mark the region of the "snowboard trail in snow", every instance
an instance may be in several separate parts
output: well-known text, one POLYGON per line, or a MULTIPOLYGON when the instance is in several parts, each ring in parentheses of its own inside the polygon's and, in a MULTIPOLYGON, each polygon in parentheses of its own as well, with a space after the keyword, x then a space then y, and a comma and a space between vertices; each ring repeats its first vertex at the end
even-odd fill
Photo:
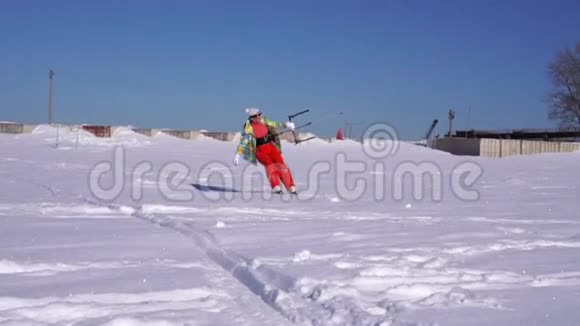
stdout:
POLYGON ((192 240, 207 257, 226 271, 253 293, 258 296, 273 309, 292 322, 301 325, 323 326, 346 325, 402 325, 409 326, 417 324, 398 320, 393 316, 379 316, 371 314, 361 308, 351 298, 336 297, 324 302, 318 302, 317 286, 313 292, 303 296, 295 290, 296 280, 280 271, 258 263, 252 259, 222 247, 217 240, 209 231, 196 228, 193 224, 181 222, 171 216, 144 212, 140 207, 134 207, 112 204, 103 204, 87 198, 83 199, 92 205, 103 206, 177 232, 192 240))

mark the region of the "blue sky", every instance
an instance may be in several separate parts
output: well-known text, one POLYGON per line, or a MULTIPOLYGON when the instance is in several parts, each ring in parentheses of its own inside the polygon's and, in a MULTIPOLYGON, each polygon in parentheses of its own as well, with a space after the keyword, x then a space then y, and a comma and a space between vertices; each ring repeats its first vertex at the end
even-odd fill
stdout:
POLYGON ((539 0, 349 1, 68 1, 0 0, 0 119, 36 123, 47 121, 49 67, 55 68, 55 120, 64 123, 92 123, 185 129, 238 130, 243 122, 245 106, 259 106, 269 117, 281 120, 291 112, 312 108, 313 131, 325 135, 333 134, 348 121, 364 123, 379 121, 394 124, 403 139, 420 138, 434 118, 440 119, 439 133, 445 133, 448 108, 454 108, 457 113, 456 126, 460 129, 473 128, 488 129, 556 126, 547 117, 547 108, 541 99, 550 88, 547 66, 558 50, 580 41, 580 2, 539 0), (342 117, 332 113, 343 111, 342 117))

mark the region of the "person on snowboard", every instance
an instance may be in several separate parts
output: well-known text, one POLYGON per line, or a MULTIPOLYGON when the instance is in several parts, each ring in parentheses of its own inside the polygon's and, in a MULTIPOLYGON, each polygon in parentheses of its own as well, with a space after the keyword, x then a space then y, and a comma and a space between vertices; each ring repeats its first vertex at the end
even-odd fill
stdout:
POLYGON ((241 157, 255 165, 258 160, 265 168, 268 179, 274 193, 282 193, 280 181, 291 194, 296 194, 296 189, 291 172, 285 163, 281 153, 281 147, 279 138, 276 129, 283 128, 294 130, 295 127, 293 122, 289 122, 283 123, 270 120, 264 116, 260 110, 256 108, 249 108, 245 110, 249 117, 245 123, 241 134, 241 138, 233 162, 234 166, 238 166, 241 157))

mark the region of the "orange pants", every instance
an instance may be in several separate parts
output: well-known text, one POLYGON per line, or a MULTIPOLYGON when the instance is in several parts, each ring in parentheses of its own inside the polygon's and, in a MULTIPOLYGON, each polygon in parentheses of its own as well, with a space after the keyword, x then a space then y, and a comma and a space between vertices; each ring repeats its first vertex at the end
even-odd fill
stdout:
POLYGON ((268 143, 257 147, 256 158, 265 168, 268 179, 272 188, 279 186, 281 181, 287 189, 294 185, 292 175, 289 169, 286 165, 278 148, 272 143, 268 143))

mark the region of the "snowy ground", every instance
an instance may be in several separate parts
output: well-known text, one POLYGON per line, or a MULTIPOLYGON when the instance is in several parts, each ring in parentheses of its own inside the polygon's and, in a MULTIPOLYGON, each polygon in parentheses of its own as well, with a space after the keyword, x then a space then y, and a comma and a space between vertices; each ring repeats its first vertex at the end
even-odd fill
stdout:
POLYGON ((290 325, 578 325, 580 318, 580 153, 542 155, 496 159, 458 157, 403 143, 384 159, 369 158, 360 144, 347 142, 329 144, 317 141, 296 145, 284 144, 284 153, 301 191, 300 197, 274 196, 265 190, 262 168, 230 167, 235 144, 210 140, 186 141, 164 136, 149 138, 122 129, 110 140, 99 140, 81 132, 77 146, 75 133, 60 135, 59 148, 55 148, 55 130, 43 126, 31 135, 0 135, 0 325, 290 325), (424 199, 414 200, 410 178, 404 178, 404 196, 397 195, 397 169, 403 164, 425 163, 442 181, 441 200, 437 200, 437 182, 426 182, 422 188, 424 199), (112 159, 116 145, 123 149, 122 174, 106 174, 99 183, 105 195, 120 191, 109 199, 91 189, 90 170, 112 159), (468 191, 478 191, 480 197, 467 200, 452 187, 456 166, 478 168, 484 173, 468 191), (342 179, 340 156, 350 163, 364 165, 361 171, 342 179), (362 193, 352 195, 357 177, 367 181, 362 193), (183 169, 184 182, 167 183, 183 169), (224 191, 207 188, 207 183, 224 191), (329 168, 329 173, 314 173, 329 168))

